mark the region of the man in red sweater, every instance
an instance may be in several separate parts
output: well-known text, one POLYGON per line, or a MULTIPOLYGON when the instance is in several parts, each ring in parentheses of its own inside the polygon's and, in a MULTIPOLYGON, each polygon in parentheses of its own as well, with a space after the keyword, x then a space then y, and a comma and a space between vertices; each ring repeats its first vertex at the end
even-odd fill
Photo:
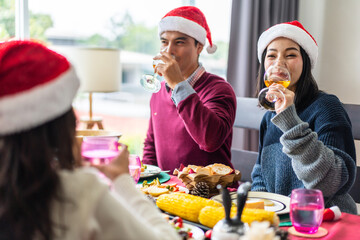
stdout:
POLYGON ((216 52, 216 46, 212 44, 211 35, 204 15, 197 7, 186 6, 172 10, 162 18, 159 24, 159 32, 162 49, 168 49, 153 59, 160 59, 164 62, 157 65, 155 71, 166 79, 161 84, 161 90, 152 95, 150 103, 151 113, 149 127, 144 145, 143 163, 159 166, 162 170, 170 170, 171 172, 182 164, 186 166, 191 164, 204 166, 215 163, 222 163, 232 167, 231 160, 231 150, 232 137, 236 108, 236 96, 230 84, 220 77, 207 72, 198 60, 207 38, 210 46, 206 49, 210 53, 216 52))

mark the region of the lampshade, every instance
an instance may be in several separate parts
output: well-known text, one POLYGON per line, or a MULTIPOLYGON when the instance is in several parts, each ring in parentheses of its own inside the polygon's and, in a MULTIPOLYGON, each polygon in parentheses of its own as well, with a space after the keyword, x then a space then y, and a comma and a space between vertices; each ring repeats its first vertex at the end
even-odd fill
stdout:
POLYGON ((120 90, 121 80, 120 50, 115 49, 89 48, 82 48, 58 46, 54 46, 52 49, 64 55, 74 66, 81 82, 80 91, 85 92, 89 92, 89 117, 81 117, 79 121, 85 123, 87 129, 92 129, 94 125, 97 125, 99 129, 104 129, 101 117, 93 117, 92 108, 92 98, 93 92, 114 92, 120 90))
POLYGON ((74 65, 81 82, 80 91, 83 92, 112 92, 119 91, 121 86, 121 75, 120 52, 118 49, 92 48, 63 47, 62 47, 55 47, 54 50, 57 51, 67 57, 70 62, 74 65))

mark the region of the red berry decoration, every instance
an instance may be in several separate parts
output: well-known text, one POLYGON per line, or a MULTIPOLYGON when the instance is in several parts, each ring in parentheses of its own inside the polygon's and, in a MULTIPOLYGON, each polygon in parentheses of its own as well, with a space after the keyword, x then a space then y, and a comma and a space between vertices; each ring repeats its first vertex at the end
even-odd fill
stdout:
POLYGON ((208 240, 212 239, 211 238, 212 232, 212 230, 207 230, 209 231, 206 231, 205 235, 205 239, 208 240))

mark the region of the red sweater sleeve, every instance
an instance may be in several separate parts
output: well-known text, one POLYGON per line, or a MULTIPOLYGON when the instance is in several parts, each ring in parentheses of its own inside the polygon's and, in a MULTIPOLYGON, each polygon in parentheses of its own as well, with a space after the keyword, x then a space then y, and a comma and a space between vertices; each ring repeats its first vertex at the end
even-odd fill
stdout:
POLYGON ((230 84, 218 84, 216 82, 207 87, 208 91, 207 91, 201 95, 197 94, 193 94, 188 97, 179 103, 177 108, 179 116, 182 118, 188 132, 201 149, 208 152, 213 152, 219 149, 232 132, 232 128, 234 123, 236 111, 236 96, 230 84))

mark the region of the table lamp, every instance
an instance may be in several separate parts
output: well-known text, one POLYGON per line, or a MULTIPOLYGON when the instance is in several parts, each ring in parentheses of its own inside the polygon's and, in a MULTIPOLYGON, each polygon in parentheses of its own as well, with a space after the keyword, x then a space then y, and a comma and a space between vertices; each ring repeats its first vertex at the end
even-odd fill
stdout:
POLYGON ((94 125, 97 125, 99 129, 103 129, 102 119, 99 117, 94 117, 92 109, 93 99, 93 92, 114 92, 120 90, 121 80, 120 50, 115 49, 92 48, 73 48, 67 55, 69 59, 75 67, 81 82, 80 92, 89 92, 89 117, 80 117, 80 121, 86 124, 86 129, 92 129, 94 125))

